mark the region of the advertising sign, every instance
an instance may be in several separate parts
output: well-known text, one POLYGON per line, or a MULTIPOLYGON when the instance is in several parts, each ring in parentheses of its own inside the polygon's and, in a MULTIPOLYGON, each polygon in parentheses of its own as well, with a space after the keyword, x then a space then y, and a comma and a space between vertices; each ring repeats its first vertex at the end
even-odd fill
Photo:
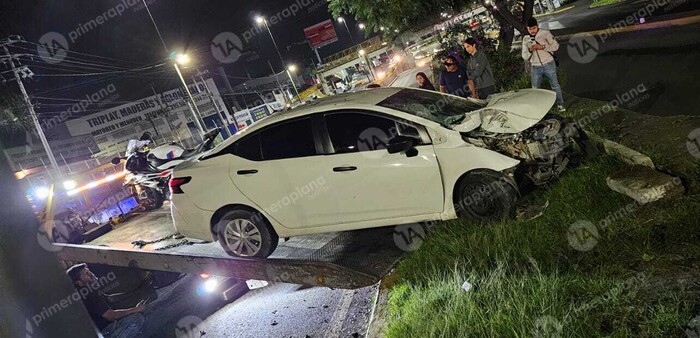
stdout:
MULTIPOLYGON (((178 115, 186 117, 189 123, 193 118, 189 108, 187 95, 182 87, 159 94, 147 97, 140 100, 115 107, 93 114, 67 121, 66 126, 72 136, 89 134, 95 137, 114 132, 120 129, 139 123, 161 117, 164 113, 168 115, 178 115)), ((213 95, 216 106, 212 104, 210 96, 202 82, 193 83, 188 85, 199 110, 203 118, 216 114, 223 110, 228 115, 229 113, 212 78, 206 80, 207 86, 213 95)))
MULTIPOLYGON (((88 136, 78 136, 67 139, 52 141, 49 144, 54 155, 60 161, 64 159, 68 160, 80 157, 90 157, 92 152, 98 152, 98 147, 92 137, 88 136)), ((5 152, 10 161, 17 167, 18 164, 25 168, 30 168, 42 165, 42 158, 45 163, 49 163, 47 155, 43 148, 42 143, 37 140, 30 145, 10 148, 6 149, 5 152)))
POLYGON ((304 29, 304 34, 311 44, 312 48, 319 48, 339 40, 338 39, 332 20, 327 20, 322 22, 304 29))

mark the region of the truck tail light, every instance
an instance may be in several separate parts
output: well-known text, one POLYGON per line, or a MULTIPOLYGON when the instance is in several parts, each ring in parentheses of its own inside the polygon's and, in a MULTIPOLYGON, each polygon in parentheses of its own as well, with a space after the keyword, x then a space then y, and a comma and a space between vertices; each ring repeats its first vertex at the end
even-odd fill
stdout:
POLYGON ((181 188, 181 186, 191 181, 191 177, 179 177, 177 178, 171 178, 169 181, 169 186, 171 194, 183 194, 184 192, 181 188))

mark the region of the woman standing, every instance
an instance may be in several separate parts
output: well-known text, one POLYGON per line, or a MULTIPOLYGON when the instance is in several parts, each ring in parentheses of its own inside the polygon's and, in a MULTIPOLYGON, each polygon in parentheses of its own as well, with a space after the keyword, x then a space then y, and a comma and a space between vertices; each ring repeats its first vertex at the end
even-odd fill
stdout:
POLYGON ((436 90, 432 83, 429 80, 425 73, 421 72, 420 72, 416 74, 416 80, 419 86, 419 88, 429 90, 435 91, 436 90))

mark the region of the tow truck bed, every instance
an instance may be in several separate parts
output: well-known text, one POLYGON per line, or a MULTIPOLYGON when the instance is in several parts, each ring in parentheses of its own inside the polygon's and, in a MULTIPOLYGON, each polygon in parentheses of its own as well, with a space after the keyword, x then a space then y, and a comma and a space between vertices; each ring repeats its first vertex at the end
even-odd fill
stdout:
POLYGON ((139 240, 153 241, 176 233, 166 206, 160 210, 135 216, 123 223, 116 226, 114 230, 84 245, 62 245, 56 254, 63 260, 137 267, 145 269, 190 273, 209 273, 214 275, 244 279, 252 279, 349 289, 358 288, 374 284, 393 268, 404 253, 394 244, 392 227, 336 233, 332 233, 295 237, 287 241, 281 241, 275 252, 268 259, 245 259, 228 256, 218 244, 193 240, 184 245, 179 245, 183 239, 170 239, 147 245, 140 249, 135 249, 131 242, 139 240))

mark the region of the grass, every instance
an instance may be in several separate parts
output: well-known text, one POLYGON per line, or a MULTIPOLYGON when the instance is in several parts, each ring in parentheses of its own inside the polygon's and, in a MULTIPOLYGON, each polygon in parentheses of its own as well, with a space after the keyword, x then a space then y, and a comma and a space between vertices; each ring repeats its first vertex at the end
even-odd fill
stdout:
POLYGON ((611 5, 619 3, 624 2, 624 0, 594 0, 594 2, 588 7, 591 8, 596 8, 611 5))
POLYGON ((587 337, 591 336, 636 337, 680 336, 688 322, 699 313, 695 297, 688 296, 693 284, 682 281, 698 281, 698 273, 694 263, 700 256, 700 227, 695 210, 700 210, 700 200, 694 197, 681 197, 672 201, 640 206, 629 199, 608 189, 605 182, 606 175, 625 166, 610 157, 601 157, 581 167, 566 172, 557 183, 526 198, 525 203, 541 204, 548 199, 551 204, 543 216, 529 221, 514 221, 488 225, 454 221, 438 225, 419 249, 409 254, 397 268, 398 284, 390 291, 387 337, 459 337, 476 336, 521 337, 561 335, 587 337), (598 243, 589 251, 575 251, 566 239, 570 224, 584 219, 598 225, 598 243), (476 286, 468 293, 460 288, 465 280, 476 286))

